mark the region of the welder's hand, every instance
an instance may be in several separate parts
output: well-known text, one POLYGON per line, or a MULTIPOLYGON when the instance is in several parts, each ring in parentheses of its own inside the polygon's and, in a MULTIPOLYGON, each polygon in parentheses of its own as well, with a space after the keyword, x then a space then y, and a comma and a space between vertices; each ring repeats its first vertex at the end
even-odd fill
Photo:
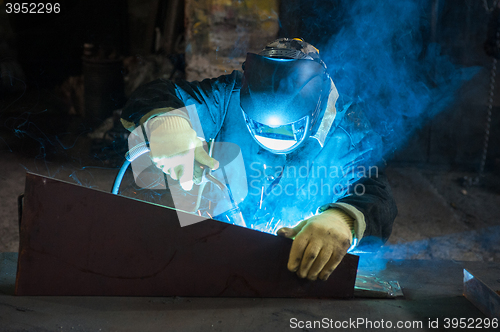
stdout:
POLYGON ((193 181, 194 161, 207 166, 211 169, 217 169, 219 166, 219 162, 209 156, 203 147, 203 142, 199 139, 187 120, 181 117, 171 116, 158 118, 151 122, 148 126, 150 130, 150 156, 154 164, 164 172, 170 175, 173 180, 179 180, 182 188, 187 191, 191 190, 193 186, 193 181))
POLYGON ((315 281, 318 277, 323 280, 327 280, 330 275, 339 264, 349 248, 352 242, 352 233, 347 221, 352 221, 352 218, 339 209, 329 209, 318 215, 312 217, 301 222, 293 228, 286 227, 279 229, 277 235, 294 239, 290 253, 288 264, 288 269, 293 272, 297 272, 297 275, 301 278, 307 278, 315 281))

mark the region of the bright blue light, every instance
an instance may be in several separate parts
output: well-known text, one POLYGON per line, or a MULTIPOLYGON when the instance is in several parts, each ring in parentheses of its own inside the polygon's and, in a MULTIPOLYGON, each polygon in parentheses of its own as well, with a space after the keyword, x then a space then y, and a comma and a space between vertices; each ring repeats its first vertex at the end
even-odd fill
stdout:
POLYGON ((278 117, 274 116, 269 118, 269 126, 271 127, 276 126, 276 127, 280 125, 281 123, 280 119, 278 117))
POLYGON ((277 58, 273 58, 265 57, 267 58, 274 61, 285 62, 295 61, 298 59, 291 59, 277 58))

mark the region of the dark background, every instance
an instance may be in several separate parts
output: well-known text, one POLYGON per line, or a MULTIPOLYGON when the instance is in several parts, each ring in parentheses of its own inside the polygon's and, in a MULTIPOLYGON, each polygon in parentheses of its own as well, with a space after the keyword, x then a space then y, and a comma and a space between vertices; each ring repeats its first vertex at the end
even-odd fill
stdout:
MULTIPOLYGON (((83 131, 90 131, 112 113, 111 109, 99 115, 97 120, 86 123, 82 114, 78 117, 68 115, 67 102, 55 92, 68 77, 82 75, 85 69, 82 59, 85 43, 94 45, 94 51, 108 58, 135 59, 155 54, 170 60, 181 79, 183 68, 183 50, 175 47, 175 42, 184 37, 183 0, 170 1, 66 0, 61 2, 61 12, 57 14, 11 14, 2 16, 2 25, 11 31, 0 36, 8 45, 13 56, 1 58, 14 58, 23 70, 26 92, 22 86, 16 90, 5 86, 1 89, 0 116, 0 135, 11 145, 20 144, 9 138, 14 134, 20 139, 32 136, 25 144, 31 145, 32 150, 39 151, 41 142, 61 132, 78 135, 83 131), (34 133, 19 127, 25 119, 23 115, 28 108, 33 115, 29 120, 37 123, 41 133, 34 133), (155 47, 155 28, 160 28, 163 33, 162 48, 155 47), (89 125, 82 127, 78 120, 89 125), (20 93, 25 94, 19 99, 20 93)), ((483 149, 489 90, 490 71, 492 60, 485 52, 483 46, 487 38, 487 28, 490 18, 481 1, 463 0, 434 0, 424 19, 430 21, 424 34, 427 42, 435 42, 441 45, 443 54, 449 55, 455 64, 465 67, 478 66, 481 71, 460 90, 454 103, 436 117, 427 121, 410 139, 408 143, 391 156, 393 162, 474 170, 478 169, 483 149)), ((321 45, 338 32, 346 22, 346 11, 349 1, 319 1, 289 0, 280 4, 280 36, 300 36, 314 45, 321 45)), ((486 164, 488 170, 498 169, 500 153, 499 118, 497 85, 494 96, 489 148, 486 164)), ((119 109, 128 96, 112 91, 114 101, 109 108, 119 109)), ((117 85, 117 89, 123 90, 119 82, 112 78, 107 84, 117 85)), ((127 75, 127 67, 121 69, 121 75, 127 75)), ((44 153, 51 154, 47 146, 44 153)))

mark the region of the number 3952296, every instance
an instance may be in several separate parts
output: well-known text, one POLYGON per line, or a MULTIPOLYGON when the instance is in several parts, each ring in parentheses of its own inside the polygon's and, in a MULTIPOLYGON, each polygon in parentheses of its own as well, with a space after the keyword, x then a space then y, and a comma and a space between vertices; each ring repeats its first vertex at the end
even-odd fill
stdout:
POLYGON ((48 14, 53 13, 60 13, 61 9, 60 3, 53 3, 55 4, 47 3, 6 3, 5 6, 7 15, 11 13, 17 14, 21 13, 30 14, 40 14, 44 13, 48 14))

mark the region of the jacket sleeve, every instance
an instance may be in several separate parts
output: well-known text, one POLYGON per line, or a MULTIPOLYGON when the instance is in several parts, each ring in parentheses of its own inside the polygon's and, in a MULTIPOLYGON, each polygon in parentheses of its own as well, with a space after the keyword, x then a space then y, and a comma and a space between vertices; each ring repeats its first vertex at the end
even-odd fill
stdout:
POLYGON ((392 226, 398 212, 396 204, 393 197, 391 189, 384 170, 378 169, 377 174, 373 174, 369 177, 361 179, 358 183, 363 184, 364 193, 360 195, 353 194, 340 199, 337 203, 345 203, 355 208, 363 214, 365 218, 366 228, 362 239, 357 247, 369 245, 376 246, 385 243, 389 237, 392 231, 392 226))
POLYGON ((121 121, 125 128, 131 131, 154 116, 163 114, 174 109, 178 109, 190 105, 195 105, 200 119, 203 123, 204 130, 211 131, 217 131, 222 124, 230 97, 235 85, 241 81, 241 73, 236 71, 229 75, 225 75, 212 79, 206 79, 200 82, 196 81, 193 82, 181 81, 175 83, 171 81, 162 79, 153 81, 139 87, 131 96, 123 109, 121 117, 121 121))
POLYGON ((340 208, 355 219, 355 229, 356 237, 361 239, 357 246, 364 246, 366 251, 369 246, 377 247, 386 242, 391 234, 392 226, 397 214, 397 207, 382 163, 384 146, 381 138, 372 128, 361 109, 357 105, 349 108, 339 126, 343 128, 350 141, 353 151, 370 151, 363 157, 362 168, 369 171, 354 183, 352 187, 356 186, 360 189, 354 191, 330 204, 330 207, 340 208))

